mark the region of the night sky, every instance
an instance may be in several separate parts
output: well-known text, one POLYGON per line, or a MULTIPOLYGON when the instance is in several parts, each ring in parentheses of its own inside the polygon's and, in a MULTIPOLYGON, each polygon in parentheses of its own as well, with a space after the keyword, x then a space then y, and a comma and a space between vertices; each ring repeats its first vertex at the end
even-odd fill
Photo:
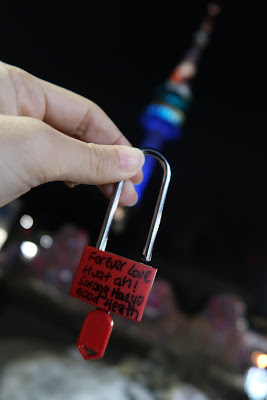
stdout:
MULTIPOLYGON (((266 178, 267 163, 266 150, 265 96, 266 74, 264 49, 266 36, 263 14, 258 1, 249 3, 225 1, 209 45, 205 52, 196 78, 193 83, 194 103, 185 125, 182 141, 165 145, 163 152, 171 164, 173 176, 160 231, 154 253, 156 263, 162 275, 168 278, 175 276, 178 291, 204 297, 223 285, 225 289, 237 288, 249 298, 259 292, 259 298, 253 306, 260 311, 265 298, 267 267, 267 201, 266 178)), ((139 146, 143 133, 139 125, 140 113, 153 97, 154 88, 165 80, 190 45, 193 34, 205 14, 207 2, 190 0, 177 2, 167 0, 163 2, 90 2, 79 6, 74 3, 55 9, 45 6, 32 9, 28 6, 15 7, 13 2, 6 4, 1 12, 1 60, 20 67, 41 78, 67 88, 91 99, 101 106, 134 145, 139 146)), ((71 191, 61 183, 51 183, 35 189, 22 197, 23 211, 33 215, 40 227, 54 231, 67 221, 86 228, 91 232, 93 242, 100 228, 107 204, 106 199, 94 188, 80 187, 71 191)), ((114 242, 114 248, 126 256, 137 255, 141 252, 153 207, 150 190, 143 200, 143 204, 133 209, 124 235, 114 242)), ((160 184, 160 170, 155 173, 151 184, 153 188, 160 184)))

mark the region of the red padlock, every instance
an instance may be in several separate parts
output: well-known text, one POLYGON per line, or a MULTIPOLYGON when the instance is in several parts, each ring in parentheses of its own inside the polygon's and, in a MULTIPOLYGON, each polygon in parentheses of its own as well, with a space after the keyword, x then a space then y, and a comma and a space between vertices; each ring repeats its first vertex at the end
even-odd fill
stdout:
MULTIPOLYGON (((112 329, 113 323, 110 312, 138 321, 142 318, 143 313, 157 270, 149 266, 105 251, 110 228, 119 200, 124 181, 120 181, 110 202, 96 247, 86 246, 72 284, 69 295, 96 306, 97 309, 89 313, 85 319, 77 343, 77 347, 85 359, 101 358, 104 354, 112 329)), ((168 162, 160 153, 153 149, 143 149, 144 154, 152 156, 159 160, 163 168, 164 174, 159 194, 143 254, 144 261, 150 261, 153 247, 158 229, 171 176, 171 170, 168 162)))

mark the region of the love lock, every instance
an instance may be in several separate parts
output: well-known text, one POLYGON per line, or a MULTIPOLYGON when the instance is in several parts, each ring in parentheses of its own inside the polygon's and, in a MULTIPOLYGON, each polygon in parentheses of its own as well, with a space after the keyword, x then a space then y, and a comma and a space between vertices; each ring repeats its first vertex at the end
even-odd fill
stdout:
MULTIPOLYGON (((124 181, 118 183, 117 188, 110 202, 98 240, 96 247, 86 246, 83 253, 69 293, 72 296, 95 306, 98 308, 89 313, 86 317, 77 341, 77 347, 85 359, 94 359, 103 357, 113 326, 113 321, 110 312, 138 321, 142 319, 143 313, 157 270, 147 265, 105 251, 111 224, 118 204, 124 181)), ((160 153, 153 149, 143 149, 144 154, 154 157, 159 160, 163 168, 163 177, 149 232, 143 254, 143 258, 146 262, 151 260, 153 247, 159 226, 171 176, 171 170, 168 162, 160 153)))

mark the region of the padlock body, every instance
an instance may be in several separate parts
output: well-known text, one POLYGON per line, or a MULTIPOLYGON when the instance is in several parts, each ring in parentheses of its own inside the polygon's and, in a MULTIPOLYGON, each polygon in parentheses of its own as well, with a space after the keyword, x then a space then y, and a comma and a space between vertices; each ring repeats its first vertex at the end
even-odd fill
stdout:
POLYGON ((102 309, 137 321, 141 321, 144 310, 157 270, 147 265, 104 251, 102 251, 90 246, 86 246, 84 251, 70 290, 69 294, 74 297, 102 309))

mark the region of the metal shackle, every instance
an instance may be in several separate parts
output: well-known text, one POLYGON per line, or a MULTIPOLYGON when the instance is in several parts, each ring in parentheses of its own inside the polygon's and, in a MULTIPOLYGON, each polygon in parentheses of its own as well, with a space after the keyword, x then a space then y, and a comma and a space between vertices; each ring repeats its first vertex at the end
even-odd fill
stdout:
MULTIPOLYGON (((157 151, 153 149, 147 148, 141 149, 145 155, 149 155, 157 159, 160 163, 163 169, 163 177, 152 220, 146 242, 143 252, 144 261, 150 261, 152 256, 152 252, 154 244, 159 227, 162 215, 164 205, 171 177, 171 169, 169 164, 165 157, 157 151)), ((112 221, 117 208, 121 192, 123 187, 124 180, 117 184, 117 187, 111 199, 107 210, 96 246, 98 249, 103 251, 105 250, 112 221)))

